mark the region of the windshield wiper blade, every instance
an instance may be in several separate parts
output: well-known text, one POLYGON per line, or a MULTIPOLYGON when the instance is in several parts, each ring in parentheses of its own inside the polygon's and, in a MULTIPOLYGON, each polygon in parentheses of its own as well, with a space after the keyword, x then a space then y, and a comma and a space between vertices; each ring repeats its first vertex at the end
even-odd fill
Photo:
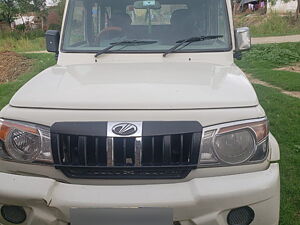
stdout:
POLYGON ((163 55, 163 57, 165 57, 170 53, 175 52, 175 50, 182 46, 185 47, 194 42, 197 42, 207 40, 222 38, 224 36, 222 35, 209 35, 211 36, 206 36, 192 37, 187 39, 176 41, 177 44, 175 45, 171 48, 166 51, 163 55))
POLYGON ((110 50, 111 49, 116 46, 121 45, 127 46, 132 45, 136 45, 151 44, 156 43, 159 41, 151 40, 128 40, 124 41, 110 43, 110 45, 109 46, 99 51, 95 54, 95 57, 97 57, 102 54, 109 52, 110 50))

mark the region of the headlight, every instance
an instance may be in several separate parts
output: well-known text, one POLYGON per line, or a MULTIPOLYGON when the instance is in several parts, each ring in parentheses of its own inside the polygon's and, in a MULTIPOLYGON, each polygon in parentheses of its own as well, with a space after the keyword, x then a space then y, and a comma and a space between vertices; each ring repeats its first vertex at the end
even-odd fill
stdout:
POLYGON ((49 128, 42 126, 26 123, 7 120, 0 120, 0 157, 2 158, 9 159, 22 162, 46 162, 51 163, 53 162, 51 150, 50 137, 50 132, 49 128))
POLYGON ((237 165, 247 163, 260 162, 266 159, 268 151, 268 121, 265 119, 260 119, 258 120, 244 121, 218 125, 204 128, 203 133, 199 161, 199 166, 212 165, 210 164, 219 165, 237 165))

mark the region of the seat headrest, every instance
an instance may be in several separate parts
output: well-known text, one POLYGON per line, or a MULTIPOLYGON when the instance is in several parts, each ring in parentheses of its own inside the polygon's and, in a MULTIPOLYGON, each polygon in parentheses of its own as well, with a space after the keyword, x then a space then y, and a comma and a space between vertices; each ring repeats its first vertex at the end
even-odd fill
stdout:
POLYGON ((180 9, 176 10, 172 13, 170 21, 171 25, 178 24, 185 20, 190 14, 190 11, 187 9, 180 9))
POLYGON ((121 27, 128 26, 132 23, 131 17, 127 14, 126 13, 122 14, 112 14, 112 15, 109 21, 111 27, 112 26, 117 26, 121 27))

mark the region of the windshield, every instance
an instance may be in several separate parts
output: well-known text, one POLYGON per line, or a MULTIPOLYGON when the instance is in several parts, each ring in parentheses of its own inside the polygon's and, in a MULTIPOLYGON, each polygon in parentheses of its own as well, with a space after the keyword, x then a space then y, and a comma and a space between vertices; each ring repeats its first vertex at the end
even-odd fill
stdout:
POLYGON ((148 44, 116 45, 110 48, 110 52, 164 52, 176 45, 177 41, 194 37, 209 36, 217 36, 220 38, 210 39, 206 39, 200 42, 194 42, 175 50, 178 52, 227 51, 231 49, 229 22, 226 5, 226 0, 149 0, 145 1, 125 0, 70 0, 69 4, 64 32, 62 47, 62 51, 67 52, 98 52, 108 47, 113 43, 125 41, 143 41, 148 44))

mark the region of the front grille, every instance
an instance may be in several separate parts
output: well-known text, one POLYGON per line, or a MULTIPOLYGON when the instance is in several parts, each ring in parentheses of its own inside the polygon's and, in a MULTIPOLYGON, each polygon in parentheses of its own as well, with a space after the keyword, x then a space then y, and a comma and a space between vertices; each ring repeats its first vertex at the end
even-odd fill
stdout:
MULTIPOLYGON (((178 179, 186 177, 193 168, 196 168, 198 160, 202 129, 192 129, 193 132, 185 132, 190 130, 183 129, 183 133, 166 135, 158 131, 159 135, 153 135, 153 131, 148 132, 149 136, 144 132, 147 136, 135 137, 117 137, 97 136, 90 132, 84 132, 80 134, 80 126, 77 126, 79 130, 71 131, 67 128, 62 130, 65 124, 58 129, 51 129, 51 138, 53 155, 56 168, 60 169, 66 176, 73 178, 94 178, 98 179, 102 178, 109 179, 154 179, 158 178, 163 179, 178 179)), ((96 132, 102 134, 104 132, 96 132)))

